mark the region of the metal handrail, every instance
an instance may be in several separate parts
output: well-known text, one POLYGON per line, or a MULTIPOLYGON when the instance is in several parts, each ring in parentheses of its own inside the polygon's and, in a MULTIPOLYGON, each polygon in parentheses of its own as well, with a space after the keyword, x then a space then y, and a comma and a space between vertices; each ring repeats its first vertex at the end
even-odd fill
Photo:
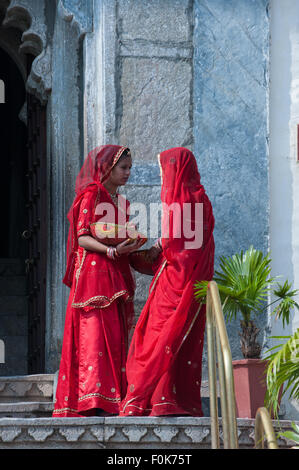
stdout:
POLYGON ((211 448, 220 448, 218 411, 217 394, 217 382, 216 349, 217 351, 221 409, 222 415, 222 426, 224 449, 238 449, 238 443, 234 383, 231 351, 229 343, 218 288, 215 281, 211 281, 208 285, 207 295, 206 316, 207 343, 208 351, 208 362, 209 380, 210 402, 211 426, 211 448))
POLYGON ((259 407, 256 413, 255 424, 255 448, 260 449, 264 448, 264 434, 266 435, 266 439, 267 443, 269 449, 278 449, 278 445, 270 416, 268 410, 264 407, 259 407))

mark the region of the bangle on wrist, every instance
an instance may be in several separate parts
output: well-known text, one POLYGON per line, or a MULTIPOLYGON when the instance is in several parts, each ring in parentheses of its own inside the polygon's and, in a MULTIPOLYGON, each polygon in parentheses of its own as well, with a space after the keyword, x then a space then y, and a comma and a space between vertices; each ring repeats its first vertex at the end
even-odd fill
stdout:
POLYGON ((114 260, 115 258, 115 248, 110 246, 108 246, 106 252, 107 257, 110 259, 114 260))
POLYGON ((156 248, 162 251, 162 241, 160 237, 158 240, 157 239, 154 245, 156 248))

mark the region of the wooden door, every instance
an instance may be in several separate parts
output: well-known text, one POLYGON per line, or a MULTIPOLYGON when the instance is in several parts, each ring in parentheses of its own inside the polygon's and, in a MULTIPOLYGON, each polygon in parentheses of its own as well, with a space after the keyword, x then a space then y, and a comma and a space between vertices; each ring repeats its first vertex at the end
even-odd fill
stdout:
POLYGON ((47 174, 46 133, 46 109, 33 95, 27 94, 27 118, 28 140, 27 148, 28 158, 27 186, 28 190, 27 212, 28 228, 24 231, 23 236, 28 241, 28 256, 25 262, 28 282, 28 373, 43 373, 45 368, 45 319, 46 295, 47 226, 47 191, 46 178, 47 174))

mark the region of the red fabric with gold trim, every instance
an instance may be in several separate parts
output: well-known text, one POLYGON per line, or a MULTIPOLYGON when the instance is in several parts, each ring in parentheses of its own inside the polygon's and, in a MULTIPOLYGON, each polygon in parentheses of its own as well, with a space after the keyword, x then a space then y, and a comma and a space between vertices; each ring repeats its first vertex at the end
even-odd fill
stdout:
POLYGON ((76 227, 80 214, 80 205, 85 193, 93 192, 97 194, 98 188, 103 189, 103 184, 110 175, 111 171, 125 151, 131 152, 127 147, 112 145, 98 146, 88 154, 80 171, 76 179, 76 183, 75 188, 76 196, 70 209, 67 216, 70 224, 67 247, 67 255, 66 272, 64 276, 63 281, 68 287, 72 286, 74 272, 76 260, 76 254, 78 247, 78 240, 76 227))
MULTIPOLYGON (((103 253, 90 252, 78 246, 74 278, 75 287, 73 297, 72 306, 76 308, 82 308, 86 311, 96 307, 104 308, 111 304, 116 298, 122 297, 126 300, 134 295, 134 281, 127 256, 122 256, 113 260, 110 259, 103 253)), ((77 235, 91 235, 90 228, 90 223, 100 218, 95 213, 100 204, 109 204, 114 210, 110 214, 117 223, 119 213, 125 221, 129 221, 126 212, 129 203, 119 194, 119 210, 115 207, 109 194, 103 185, 99 185, 97 192, 91 191, 86 192, 78 203, 79 207, 79 215, 77 223, 77 235)), ((129 319, 130 323, 133 319, 129 319)))
MULTIPOLYGON (((128 219, 129 202, 120 196, 119 201, 120 210, 118 211, 107 191, 100 181, 90 181, 89 176, 102 179, 99 173, 93 174, 88 157, 77 179, 77 188, 79 192, 76 197, 69 213, 70 226, 68 253, 68 263, 64 282, 71 287, 66 314, 62 351, 53 417, 89 416, 95 414, 95 409, 102 409, 109 413, 118 414, 121 401, 126 391, 126 378, 125 369, 129 331, 134 315, 133 298, 135 285, 128 260, 128 256, 124 255, 115 260, 109 259, 106 255, 85 250, 78 246, 78 236, 91 234, 89 225, 103 215, 100 204, 108 204, 109 208, 108 214, 118 222, 120 217, 124 224, 128 219)), ((95 152, 100 161, 93 161, 99 164, 104 155, 103 172, 109 170, 116 160, 116 156, 121 154, 124 147, 114 146, 106 146, 103 152, 95 152), (105 163, 110 162, 110 167, 105 163)))
POLYGON ((195 203, 203 203, 203 243, 199 248, 187 249, 185 243, 190 241, 182 230, 179 238, 175 237, 183 223, 183 216, 180 220, 170 214, 169 229, 166 236, 166 228, 165 210, 162 217, 162 243, 164 259, 151 284, 149 296, 137 323, 128 355, 127 368, 128 387, 126 396, 121 405, 121 415, 150 415, 187 414, 197 416, 202 416, 200 392, 201 378, 201 365, 205 325, 205 306, 200 307, 194 299, 194 283, 198 280, 211 280, 214 272, 214 241, 213 237, 214 219, 211 204, 201 184, 195 158, 191 152, 184 148, 175 148, 161 153, 160 160, 162 171, 162 180, 161 201, 169 205, 175 202, 182 208, 184 203, 190 202, 190 222, 195 228, 195 203))

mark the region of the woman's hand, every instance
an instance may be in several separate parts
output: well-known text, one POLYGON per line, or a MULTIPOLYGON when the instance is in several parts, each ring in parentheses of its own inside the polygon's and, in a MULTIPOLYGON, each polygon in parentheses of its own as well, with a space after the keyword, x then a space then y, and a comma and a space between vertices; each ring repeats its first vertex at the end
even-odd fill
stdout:
POLYGON ((128 239, 121 243, 117 245, 116 250, 117 248, 117 252, 119 255, 128 254, 134 251, 137 251, 142 245, 142 239, 138 238, 135 238, 137 239, 133 241, 135 242, 131 242, 130 239, 128 239))
POLYGON ((162 250, 154 245, 148 250, 148 257, 150 261, 150 262, 154 262, 157 259, 161 252, 161 251, 162 250))

